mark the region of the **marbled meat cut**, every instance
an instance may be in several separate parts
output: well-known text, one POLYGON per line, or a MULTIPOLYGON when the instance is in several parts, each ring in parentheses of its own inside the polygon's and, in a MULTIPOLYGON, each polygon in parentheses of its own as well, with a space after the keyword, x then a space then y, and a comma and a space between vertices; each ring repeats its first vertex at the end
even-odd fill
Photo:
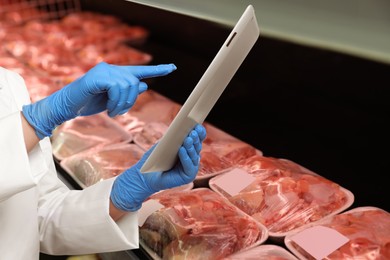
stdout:
POLYGON ((53 153, 57 158, 65 158, 91 147, 101 144, 110 144, 123 142, 131 140, 131 135, 123 129, 112 119, 103 113, 92 115, 93 116, 79 117, 66 122, 55 129, 51 138, 52 141, 53 153))
MULTIPOLYGON (((360 207, 335 216, 327 223, 321 223, 322 226, 326 226, 338 231, 349 239, 348 242, 324 258, 324 260, 362 259, 372 259, 383 260, 390 259, 390 214, 382 209, 367 207, 360 207)), ((291 242, 295 249, 301 253, 306 259, 313 260, 315 259, 295 243, 291 242)))
POLYGON ((135 144, 117 144, 109 146, 96 148, 84 153, 74 155, 73 157, 63 162, 69 166, 65 168, 71 169, 76 178, 77 178, 86 186, 90 186, 99 181, 114 177, 118 175, 138 162, 145 152, 135 144))
POLYGON ((206 129, 207 133, 206 139, 204 140, 201 154, 200 169, 199 167, 198 177, 203 177, 228 170, 237 165, 240 161, 248 158, 258 153, 257 150, 252 146, 234 137, 229 135, 209 124, 205 122, 204 125, 206 129))
POLYGON ((289 160, 260 156, 256 155, 240 162, 239 167, 249 173, 256 177, 255 181, 241 191, 236 195, 232 196, 228 194, 219 187, 215 188, 229 199, 236 206, 259 221, 267 227, 270 232, 277 233, 281 233, 286 232, 311 222, 316 221, 335 212, 346 205, 349 198, 339 185, 314 173, 307 169, 289 160))
POLYGON ((240 212, 233 206, 229 204, 218 194, 208 189, 202 188, 186 191, 172 192, 159 197, 158 193, 150 197, 157 200, 165 207, 149 216, 144 224, 140 229, 140 239, 163 259, 196 259, 209 260, 221 259, 226 256, 255 244, 263 238, 265 230, 252 219, 240 212))
POLYGON ((133 139, 134 143, 138 145, 143 149, 145 150, 145 151, 150 149, 164 134, 167 130, 169 126, 164 123, 160 122, 151 122, 147 124, 145 124, 142 128, 142 130, 137 132, 133 133, 133 139))

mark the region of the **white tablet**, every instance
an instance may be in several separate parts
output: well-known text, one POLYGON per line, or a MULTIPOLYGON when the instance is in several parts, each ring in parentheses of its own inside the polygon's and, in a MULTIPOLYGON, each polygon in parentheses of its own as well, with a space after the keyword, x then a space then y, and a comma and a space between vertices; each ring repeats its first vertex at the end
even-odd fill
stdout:
POLYGON ((259 29, 253 6, 249 5, 244 12, 211 63, 174 119, 163 136, 158 142, 156 146, 142 167, 140 172, 166 171, 172 168, 176 162, 178 151, 187 135, 197 123, 202 124, 205 119, 232 78, 259 37, 259 29))

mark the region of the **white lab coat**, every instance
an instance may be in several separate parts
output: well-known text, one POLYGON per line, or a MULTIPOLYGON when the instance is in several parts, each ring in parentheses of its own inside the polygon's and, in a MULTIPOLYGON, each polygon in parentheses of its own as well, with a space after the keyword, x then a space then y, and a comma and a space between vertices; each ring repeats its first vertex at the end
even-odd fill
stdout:
POLYGON ((31 102, 23 79, 17 74, 0 67, 0 233, 0 259, 20 260, 39 259, 39 252, 56 255, 68 255, 118 251, 138 248, 138 221, 136 213, 129 213, 117 223, 112 220, 108 214, 109 196, 113 179, 107 180, 83 190, 70 190, 58 179, 52 155, 51 144, 49 138, 44 139, 27 155, 23 137, 20 112, 23 105, 31 102))

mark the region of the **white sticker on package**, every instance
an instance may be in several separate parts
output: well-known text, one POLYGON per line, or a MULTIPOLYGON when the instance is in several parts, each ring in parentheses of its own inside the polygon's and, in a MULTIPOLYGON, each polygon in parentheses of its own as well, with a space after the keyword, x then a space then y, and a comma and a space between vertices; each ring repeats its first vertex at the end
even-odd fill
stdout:
POLYGON ((145 201, 142 205, 142 206, 138 212, 138 225, 141 227, 149 216, 153 213, 164 207, 163 205, 156 200, 152 199, 145 201))
POLYGON ((349 239, 337 231, 328 227, 320 226, 316 226, 306 229, 291 237, 291 240, 298 244, 302 248, 316 259, 319 260, 324 258, 330 254, 335 251, 349 241, 349 239))
POLYGON ((236 195, 245 188, 253 182, 256 178, 248 173, 244 170, 237 168, 234 169, 224 174, 215 180, 215 184, 232 196, 236 195))

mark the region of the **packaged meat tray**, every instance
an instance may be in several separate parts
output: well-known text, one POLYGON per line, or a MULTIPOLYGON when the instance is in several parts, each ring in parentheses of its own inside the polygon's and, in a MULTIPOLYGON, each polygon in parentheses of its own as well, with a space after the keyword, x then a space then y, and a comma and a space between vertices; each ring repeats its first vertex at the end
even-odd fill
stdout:
POLYGON ((339 214, 328 217, 318 223, 309 225, 301 228, 290 234, 285 237, 285 243, 288 249, 298 257, 303 260, 322 259, 328 260, 351 259, 368 259, 385 260, 390 259, 390 213, 380 208, 367 206, 355 208, 339 214))
POLYGON ((114 177, 120 174, 125 170, 136 164, 145 152, 135 144, 123 143, 116 144, 100 147, 95 147, 81 153, 76 154, 65 159, 60 162, 60 166, 83 188, 90 186, 102 180, 114 177))
POLYGON ((262 152, 254 147, 226 133, 207 122, 202 123, 206 129, 207 136, 203 143, 201 154, 201 157, 199 171, 194 182, 196 187, 207 187, 211 177, 218 175, 231 169, 237 165, 241 161, 255 155, 262 155, 262 152))
POLYGON ((131 115, 128 111, 127 113, 113 117, 113 119, 125 129, 125 130, 130 132, 131 133, 140 132, 145 124, 145 122, 140 120, 138 117, 131 115))
MULTIPOLYGON (((0 11, 0 38, 2 42, 3 49, 35 71, 37 78, 30 78, 34 84, 42 85, 41 81, 47 82, 46 78, 50 78, 62 87, 78 78, 98 63, 103 61, 114 64, 123 65, 140 65, 147 64, 152 60, 152 56, 135 48, 135 44, 139 45, 146 41, 149 31, 141 26, 128 25, 114 16, 97 13, 80 11, 66 15, 59 19, 48 19, 48 12, 45 16, 45 11, 39 10, 34 4, 26 6, 26 3, 9 3, 9 7, 3 5, 0 11), (12 22, 13 18, 19 21, 12 22), (31 15, 35 16, 33 20, 31 15)), ((33 94, 34 102, 42 97, 41 93, 50 94, 50 90, 34 91, 41 95, 37 99, 33 94)))
POLYGON ((164 134, 167 130, 169 126, 165 123, 161 122, 149 122, 142 126, 139 131, 133 131, 133 139, 134 143, 138 145, 143 149, 145 150, 145 151, 150 149, 164 134))
POLYGON ((306 224, 318 221, 325 217, 339 213, 351 206, 354 200, 354 196, 350 191, 331 181, 307 169, 296 163, 286 159, 281 159, 256 155, 240 162, 238 166, 230 171, 218 176, 212 178, 209 183, 211 189, 226 197, 229 201, 267 227, 270 239, 278 242, 282 242, 285 236, 290 232, 306 224))
POLYGON ((58 81, 52 78, 40 75, 25 64, 16 58, 12 56, 4 50, 0 50, 0 67, 3 67, 13 71, 21 75, 24 80, 30 96, 32 102, 35 102, 49 95, 58 90, 63 86, 61 81, 58 81))
POLYGON ((54 130, 51 138, 54 157, 60 161, 70 156, 98 145, 105 145, 117 143, 126 143, 132 141, 132 135, 126 131, 111 118, 103 112, 95 115, 82 117, 78 117, 72 120, 66 122, 59 126, 54 130))
POLYGON ((257 246, 234 254, 223 259, 224 260, 299 260, 294 255, 284 248, 280 246, 271 244, 262 244, 264 245, 257 246))
POLYGON ((261 224, 229 203, 226 199, 209 189, 205 188, 197 188, 190 190, 157 194, 153 195, 150 199, 157 202, 161 205, 160 209, 148 216, 139 230, 140 234, 140 244, 149 254, 154 259, 192 259, 213 260, 222 259, 236 252, 262 244, 268 237, 267 229, 261 224))
MULTIPOLYGON (((169 125, 172 121, 180 109, 182 107, 168 98, 152 90, 147 90, 147 91, 139 95, 135 103, 132 107, 127 114, 137 118, 145 123, 156 122, 160 122, 169 125)), ((121 121, 121 117, 115 117, 115 119, 121 121)))

